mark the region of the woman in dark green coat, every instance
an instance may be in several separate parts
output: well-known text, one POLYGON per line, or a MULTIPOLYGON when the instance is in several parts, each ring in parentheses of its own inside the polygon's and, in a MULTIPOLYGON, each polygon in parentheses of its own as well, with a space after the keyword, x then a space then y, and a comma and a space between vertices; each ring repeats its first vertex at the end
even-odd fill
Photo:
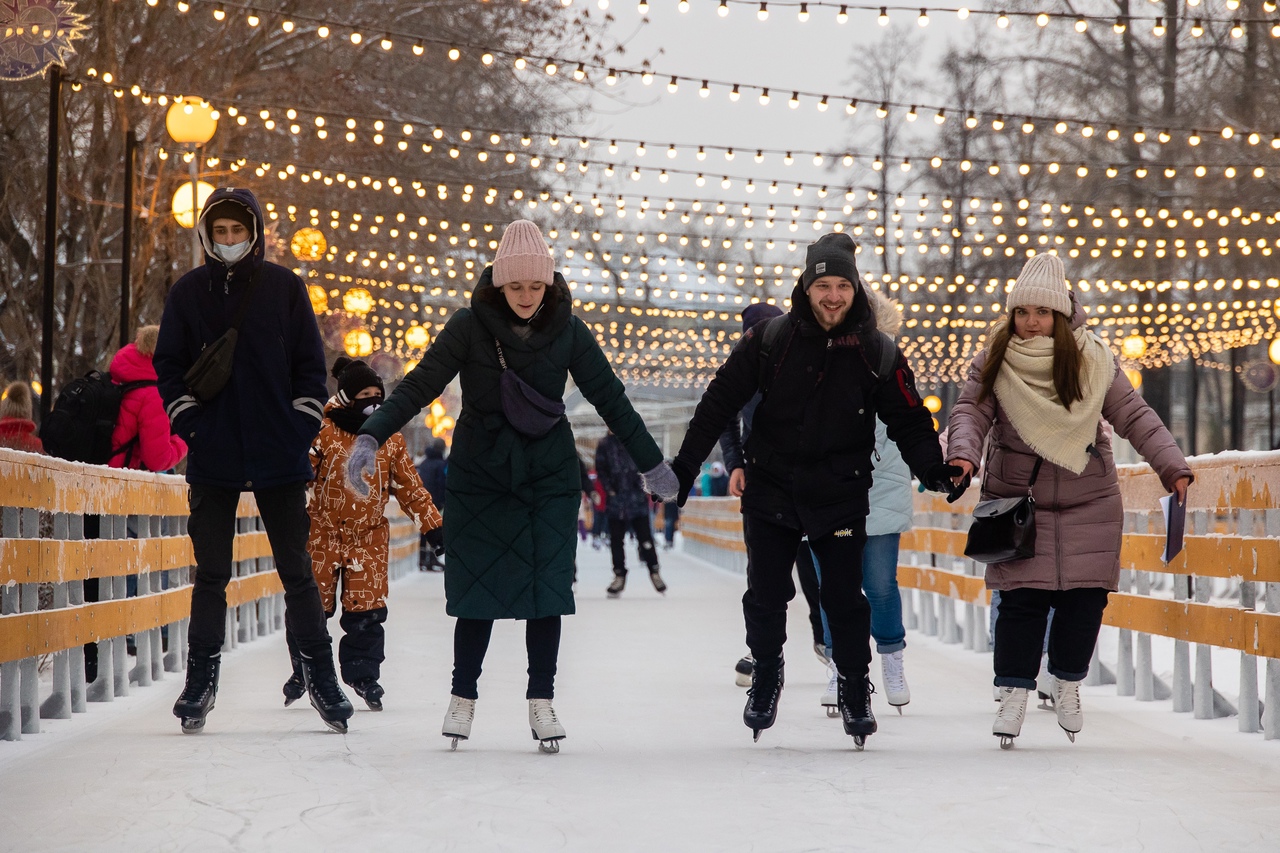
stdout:
POLYGON ((443 734, 456 742, 469 736, 481 666, 495 619, 525 619, 529 677, 530 726, 545 751, 555 751, 564 732, 551 706, 562 615, 572 614, 577 511, 581 493, 580 471, 570 424, 562 416, 545 435, 533 438, 517 430, 503 412, 500 350, 509 369, 546 399, 561 402, 569 376, 630 453, 654 491, 674 491, 674 477, 587 326, 571 312, 572 297, 536 224, 520 220, 507 227, 493 264, 481 274, 469 309, 461 309, 451 318, 421 360, 362 429, 347 469, 347 482, 358 489, 372 451, 438 397, 455 375, 461 375, 462 409, 455 428, 446 485, 444 534, 446 545, 445 582, 447 614, 456 617, 452 694, 443 734))

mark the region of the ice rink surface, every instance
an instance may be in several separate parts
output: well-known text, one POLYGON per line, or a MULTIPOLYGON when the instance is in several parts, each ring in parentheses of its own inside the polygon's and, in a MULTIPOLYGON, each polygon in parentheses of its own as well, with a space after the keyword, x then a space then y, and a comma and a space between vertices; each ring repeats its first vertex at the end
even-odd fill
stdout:
POLYGON ((661 553, 667 596, 653 592, 629 542, 630 584, 620 600, 607 600, 608 552, 579 549, 578 614, 565 620, 555 705, 568 734, 559 755, 540 755, 529 733, 524 689, 523 625, 499 622, 488 655, 472 738, 453 753, 439 731, 449 697, 452 621, 444 615, 442 576, 419 574, 394 585, 390 603, 384 713, 358 709, 347 736, 327 732, 305 700, 283 709, 280 688, 289 671, 282 632, 243 646, 224 657, 219 697, 204 734, 184 737, 170 711, 181 685, 176 676, 67 721, 44 721, 44 733, 0 745, 0 851, 489 851, 744 851, 1260 850, 1280 850, 1280 743, 1237 732, 1235 718, 1198 722, 1162 703, 1115 697, 1113 687, 1084 688, 1085 728, 1073 746, 1057 726, 1052 712, 1032 708, 1014 751, 1002 752, 992 734, 991 658, 909 632, 906 662, 913 699, 901 717, 876 697, 880 729, 861 754, 818 704, 826 673, 811 651, 803 602, 792 608, 787 677, 777 725, 754 744, 740 719, 746 691, 733 685, 733 664, 744 651, 740 597, 745 581, 674 551, 661 553))

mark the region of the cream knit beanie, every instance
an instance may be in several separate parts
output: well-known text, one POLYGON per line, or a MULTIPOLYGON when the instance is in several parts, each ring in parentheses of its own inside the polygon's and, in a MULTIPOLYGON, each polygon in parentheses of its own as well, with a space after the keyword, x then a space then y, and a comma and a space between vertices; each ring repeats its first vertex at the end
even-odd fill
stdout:
POLYGON ((1072 315, 1070 292, 1066 281, 1064 265, 1058 256, 1051 254, 1036 254, 1026 262, 1006 300, 1006 311, 1011 312, 1017 306, 1043 306, 1058 312, 1070 319, 1072 315))
POLYGON ((539 281, 551 286, 554 276, 554 263, 547 245, 537 225, 529 220, 518 220, 509 224, 505 230, 492 265, 494 286, 499 287, 518 281, 539 281))

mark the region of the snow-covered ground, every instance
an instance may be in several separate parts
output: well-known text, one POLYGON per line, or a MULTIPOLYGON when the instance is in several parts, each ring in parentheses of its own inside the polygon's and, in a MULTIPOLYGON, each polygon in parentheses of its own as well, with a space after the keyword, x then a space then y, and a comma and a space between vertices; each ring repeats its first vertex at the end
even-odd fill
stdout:
POLYGON ((327 732, 305 702, 283 709, 279 692, 288 667, 282 634, 247 644, 225 658, 218 704, 203 735, 183 736, 169 710, 179 688, 176 677, 68 721, 45 721, 44 733, 0 746, 0 851, 438 850, 589 851, 1023 850, 1275 850, 1280 843, 1280 743, 1236 732, 1234 719, 1197 722, 1161 703, 1114 697, 1114 688, 1086 688, 1086 727, 1072 746, 1050 712, 1032 709, 1016 750, 1001 752, 991 734, 990 658, 911 633, 906 660, 914 699, 902 717, 878 702, 879 731, 861 754, 817 704, 826 676, 810 650, 802 601, 792 612, 787 681, 777 725, 754 744, 741 719, 744 691, 734 686, 732 665, 744 651, 739 601, 743 580, 673 551, 661 553, 670 592, 659 597, 639 571, 620 600, 606 600, 607 553, 584 547, 580 552, 579 613, 565 622, 556 708, 570 735, 558 756, 540 755, 527 727, 522 625, 499 623, 487 661, 472 739, 452 753, 438 731, 448 701, 452 622, 444 616, 440 575, 417 575, 393 587, 385 678, 387 711, 358 712, 346 737, 327 732))

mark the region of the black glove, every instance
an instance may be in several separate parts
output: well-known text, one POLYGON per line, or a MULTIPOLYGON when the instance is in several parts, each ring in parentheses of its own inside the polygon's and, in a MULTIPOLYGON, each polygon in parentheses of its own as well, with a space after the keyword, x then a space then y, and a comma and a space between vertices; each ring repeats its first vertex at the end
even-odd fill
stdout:
POLYGON ((945 494, 949 503, 953 503, 959 499, 967 489, 970 482, 970 478, 961 467, 943 463, 938 463, 930 468, 921 482, 928 490, 945 494), (953 484, 953 478, 965 475, 959 485, 953 484))
POLYGON ((677 459, 670 464, 676 476, 679 484, 679 492, 676 499, 678 507, 684 507, 686 503, 698 473, 681 460, 677 459))
POLYGON ((445 551, 443 528, 440 526, 427 531, 424 535, 428 544, 432 549, 433 553, 438 557, 443 555, 445 551))

